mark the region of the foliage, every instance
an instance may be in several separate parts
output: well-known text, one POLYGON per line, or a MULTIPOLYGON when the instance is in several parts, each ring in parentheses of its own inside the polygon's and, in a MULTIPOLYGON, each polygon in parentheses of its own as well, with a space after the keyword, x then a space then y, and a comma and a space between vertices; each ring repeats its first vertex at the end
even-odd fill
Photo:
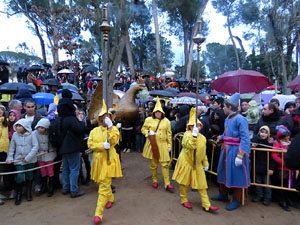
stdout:
MULTIPOLYGON (((227 71, 236 70, 236 59, 233 45, 223 45, 219 43, 210 43, 206 45, 206 51, 203 51, 203 56, 205 63, 205 64, 208 68, 210 72, 209 77, 213 79, 218 76, 227 71)), ((239 48, 238 51, 240 55, 241 53, 240 49, 239 48)))

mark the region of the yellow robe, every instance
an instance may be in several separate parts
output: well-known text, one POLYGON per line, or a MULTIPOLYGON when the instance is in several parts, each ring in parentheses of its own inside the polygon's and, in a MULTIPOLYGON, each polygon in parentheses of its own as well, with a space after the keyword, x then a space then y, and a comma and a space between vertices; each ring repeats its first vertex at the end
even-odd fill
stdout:
POLYGON ((101 126, 93 129, 90 134, 88 141, 88 146, 93 152, 93 158, 91 172, 91 179, 98 183, 106 178, 118 177, 122 177, 122 173, 121 168, 119 157, 115 150, 114 146, 118 144, 119 140, 119 132, 117 127, 113 126, 111 131, 107 132, 107 128, 101 126), (110 155, 110 163, 108 166, 107 159, 107 150, 103 146, 108 133, 108 140, 111 146, 110 151, 109 149, 110 155))
MULTIPOLYGON (((167 118, 165 118, 161 120, 158 130, 156 132, 156 141, 159 149, 160 159, 159 157, 159 162, 166 162, 170 161, 170 157, 169 153, 168 148, 172 148, 172 134, 170 122, 167 118)), ((153 159, 153 155, 150 142, 148 136, 148 132, 151 131, 155 131, 159 122, 159 120, 151 117, 147 117, 141 129, 141 131, 146 138, 146 142, 144 146, 143 153, 144 158, 153 159)))
POLYGON ((0 152, 6 152, 7 154, 9 147, 9 140, 8 131, 8 127, 4 127, 3 125, 4 117, 0 117, 0 152))
POLYGON ((207 189, 207 185, 205 173, 203 167, 208 167, 209 165, 206 154, 206 138, 202 134, 198 134, 197 138, 194 138, 191 131, 186 131, 183 138, 182 143, 183 148, 180 154, 176 164, 172 179, 177 181, 180 185, 190 186, 194 189, 207 189), (194 158, 194 149, 196 149, 196 167, 195 170, 193 166, 194 158))

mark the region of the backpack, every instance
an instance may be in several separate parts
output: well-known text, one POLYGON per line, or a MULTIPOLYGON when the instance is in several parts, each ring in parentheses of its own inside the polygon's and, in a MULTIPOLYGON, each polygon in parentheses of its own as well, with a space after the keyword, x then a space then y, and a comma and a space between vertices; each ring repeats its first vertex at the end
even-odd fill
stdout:
POLYGON ((62 127, 63 118, 61 117, 56 117, 55 119, 50 122, 49 133, 49 143, 58 150, 62 144, 65 136, 65 134, 63 134, 62 127))

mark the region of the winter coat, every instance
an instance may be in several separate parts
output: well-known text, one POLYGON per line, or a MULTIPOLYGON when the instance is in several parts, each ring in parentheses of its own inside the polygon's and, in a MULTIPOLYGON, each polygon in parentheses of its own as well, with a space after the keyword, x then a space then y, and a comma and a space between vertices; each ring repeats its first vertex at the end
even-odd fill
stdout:
MULTIPOLYGON (((267 174, 267 152, 263 151, 255 151, 255 170, 256 174, 267 174)), ((258 148, 267 148, 266 146, 262 146, 265 145, 272 147, 273 146, 269 141, 265 139, 261 139, 259 136, 255 135, 250 141, 259 144, 255 147, 258 148), (264 145, 259 145, 262 144, 264 145)), ((275 164, 275 163, 271 157, 269 157, 269 168, 270 170, 274 170, 276 165, 275 164)), ((254 157, 254 155, 252 151, 251 157, 254 157)))
POLYGON ((4 117, 0 117, 0 152, 6 152, 7 154, 9 147, 9 142, 8 131, 8 127, 3 126, 3 122, 5 118, 4 117))
POLYGON ((285 126, 291 131, 292 135, 295 135, 300 129, 299 119, 299 115, 295 114, 288 114, 284 116, 283 116, 280 121, 280 124, 285 126))
POLYGON ((194 138, 191 131, 186 131, 183 137, 182 143, 182 147, 183 147, 176 164, 172 179, 177 181, 178 183, 186 186, 190 186, 194 189, 207 189, 207 185, 205 173, 203 167, 208 167, 209 165, 206 154, 206 138, 202 134, 198 134, 197 138, 194 138), (196 167, 194 170, 194 150, 196 150, 196 167))
POLYGON ((122 177, 122 174, 120 162, 118 154, 117 154, 114 146, 118 144, 119 140, 119 131, 117 127, 113 126, 111 130, 108 132, 106 127, 99 126, 93 129, 90 134, 88 141, 88 146, 93 152, 93 157, 91 173, 91 179, 98 183, 106 178, 117 177, 122 177), (110 144, 111 148, 109 149, 110 164, 108 164, 107 159, 107 152, 108 150, 104 149, 104 143, 107 138, 110 144))
MULTIPOLYGON (((282 169, 282 163, 283 165, 283 171, 288 171, 288 169, 284 164, 283 158, 282 157, 282 153, 280 152, 272 152, 271 157, 272 155, 272 159, 276 162, 278 170, 281 171, 282 169)), ((288 149, 288 146, 283 146, 279 141, 278 139, 275 143, 274 141, 273 147, 278 148, 284 149, 288 149)))
POLYGON ((29 121, 25 119, 21 119, 15 123, 14 126, 14 130, 17 124, 19 124, 23 126, 26 130, 25 134, 21 134, 17 132, 14 133, 12 139, 10 143, 8 154, 6 161, 11 161, 15 160, 24 159, 26 160, 26 163, 22 161, 15 162, 14 164, 17 165, 24 165, 37 162, 37 157, 35 156, 39 148, 38 141, 35 135, 33 135, 31 127, 30 121, 29 121))
POLYGON ((174 128, 172 131, 174 135, 181 132, 185 132, 186 130, 186 125, 189 119, 189 110, 190 110, 188 105, 183 105, 179 107, 179 112, 180 116, 179 121, 176 121, 174 128))
POLYGON ((143 134, 146 138, 146 142, 144 146, 143 152, 143 156, 146 158, 151 159, 153 158, 152 148, 148 136, 148 132, 153 130, 156 134, 156 141, 158 146, 160 158, 159 156, 159 162, 166 162, 170 161, 170 158, 168 149, 173 147, 172 146, 172 134, 170 121, 166 118, 162 119, 158 128, 157 130, 157 128, 159 121, 159 119, 155 119, 151 117, 147 117, 143 125, 141 130, 143 134))
POLYGON ((34 130, 36 131, 33 131, 33 135, 35 135, 38 141, 39 146, 38 153, 46 153, 46 154, 39 156, 38 155, 38 160, 41 161, 45 162, 52 161, 55 159, 56 155, 56 150, 54 147, 53 148, 49 142, 48 135, 49 134, 40 134, 38 130, 34 130))
POLYGON ((280 125, 280 114, 278 110, 276 113, 271 114, 267 116, 262 115, 255 127, 254 134, 257 134, 260 128, 265 125, 269 127, 270 129, 270 137, 273 137, 275 141, 276 137, 276 132, 277 134, 276 127, 278 125, 280 125))
MULTIPOLYGON (((300 170, 300 147, 299 149, 300 143, 300 133, 299 133, 293 138, 292 142, 289 147, 287 152, 284 156, 284 162, 286 167, 292 170, 300 170)), ((295 187, 299 192, 300 190, 300 176, 298 176, 295 186, 295 187)))
POLYGON ((255 124, 257 123, 260 117, 258 106, 256 101, 255 100, 251 100, 249 103, 249 107, 250 106, 248 110, 247 110, 245 114, 246 116, 247 121, 248 119, 248 124, 250 125, 255 124))
POLYGON ((200 131, 200 133, 206 137, 207 139, 209 136, 209 128, 210 130, 209 116, 207 115, 201 114, 203 115, 200 115, 199 119, 201 122, 203 126, 200 131))
POLYGON ((80 152, 82 147, 82 141, 84 137, 85 128, 84 123, 79 121, 76 116, 75 113, 75 109, 74 107, 71 99, 64 98, 59 101, 58 108, 58 113, 59 117, 62 117, 62 133, 65 134, 63 141, 59 149, 59 154, 67 154, 71 153, 80 152))

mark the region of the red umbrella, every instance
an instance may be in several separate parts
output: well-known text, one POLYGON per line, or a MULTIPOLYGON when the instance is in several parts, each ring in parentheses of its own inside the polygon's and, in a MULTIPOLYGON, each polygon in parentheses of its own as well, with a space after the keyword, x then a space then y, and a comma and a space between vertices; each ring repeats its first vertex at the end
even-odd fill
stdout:
POLYGON ((300 75, 298 75, 295 79, 291 81, 287 87, 295 91, 300 91, 300 75))
POLYGON ((256 71, 238 69, 240 70, 230 71, 226 72, 219 76, 219 78, 212 83, 211 87, 219 92, 224 92, 230 94, 237 93, 235 92, 241 93, 260 92, 264 89, 271 85, 271 84, 268 78, 262 74, 256 71))
MULTIPOLYGON (((275 90, 275 85, 272 85, 266 88, 268 90, 275 90)), ((278 86, 277 85, 277 90, 278 90, 282 89, 278 86)))

